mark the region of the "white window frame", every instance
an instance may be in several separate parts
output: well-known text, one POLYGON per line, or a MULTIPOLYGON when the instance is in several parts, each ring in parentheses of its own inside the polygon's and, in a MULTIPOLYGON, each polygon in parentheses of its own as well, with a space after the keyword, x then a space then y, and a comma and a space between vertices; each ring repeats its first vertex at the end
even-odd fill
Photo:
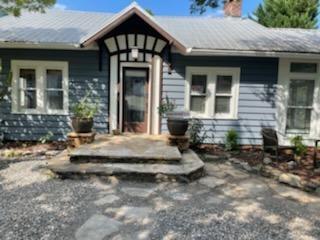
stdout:
MULTIPOLYGON (((240 78, 241 72, 241 68, 229 67, 191 67, 187 66, 186 69, 186 74, 185 97, 185 110, 190 112, 191 117, 197 118, 208 119, 223 119, 234 120, 238 119, 238 112, 239 92, 240 78), (205 107, 205 114, 200 114, 196 112, 192 112, 190 108, 191 98, 191 92, 192 76, 195 75, 207 75, 207 93, 205 107), (232 87, 231 94, 225 94, 229 96, 231 95, 230 112, 229 114, 223 114, 215 113, 216 86, 217 82, 217 76, 221 75, 232 76, 232 87)), ((218 96, 226 95, 224 94, 219 94, 218 96)))
POLYGON ((319 93, 320 87, 320 62, 315 60, 293 59, 279 59, 279 71, 277 92, 276 99, 277 112, 276 114, 277 126, 277 130, 279 134, 279 138, 280 144, 285 145, 289 145, 291 138, 297 135, 303 136, 306 140, 310 140, 315 139, 319 137, 320 129, 320 97, 319 93), (313 102, 311 117, 310 129, 309 133, 298 132, 296 133, 287 132, 286 125, 287 127, 287 117, 289 97, 289 92, 290 84, 291 80, 315 80, 313 102), (317 63, 318 66, 317 73, 299 73, 291 72, 291 63, 317 63))
POLYGON ((68 62, 48 61, 42 61, 20 60, 12 60, 11 63, 12 77, 13 75, 12 84, 12 113, 21 114, 33 114, 56 115, 68 115, 69 109, 69 88, 68 84, 69 80, 69 69, 68 62), (35 69, 36 75, 37 105, 37 109, 25 109, 21 107, 20 103, 21 103, 19 95, 20 93, 20 69, 35 69), (55 110, 47 108, 47 86, 46 82, 47 70, 61 70, 63 79, 63 110, 55 110))

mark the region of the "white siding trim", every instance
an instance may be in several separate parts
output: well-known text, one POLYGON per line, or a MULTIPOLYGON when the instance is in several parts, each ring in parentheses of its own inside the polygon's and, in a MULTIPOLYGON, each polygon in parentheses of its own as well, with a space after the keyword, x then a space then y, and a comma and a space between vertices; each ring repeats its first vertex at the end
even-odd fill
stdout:
POLYGON ((12 114, 36 114, 59 115, 67 115, 69 111, 69 70, 68 62, 48 61, 42 61, 20 60, 11 60, 11 68, 13 77, 12 82, 12 114), (19 105, 19 82, 20 69, 24 68, 31 69, 35 69, 36 73, 37 105, 37 109, 21 109, 19 105), (47 108, 46 97, 46 69, 62 70, 63 80, 63 95, 64 99, 63 106, 64 110, 51 110, 47 108))
POLYGON ((118 57, 117 55, 110 57, 110 70, 111 68, 110 75, 110 104, 109 102, 110 110, 109 108, 110 115, 109 120, 110 118, 110 131, 118 129, 118 109, 117 105, 118 103, 117 99, 118 91, 118 57))
POLYGON ((148 134, 160 134, 160 117, 158 112, 158 108, 160 104, 160 99, 162 68, 162 59, 158 56, 154 56, 154 60, 150 63, 131 62, 127 62, 121 63, 120 68, 120 77, 119 75, 120 82, 118 86, 118 56, 116 55, 111 57, 110 64, 111 71, 110 72, 110 131, 118 128, 122 132, 123 124, 122 120, 123 112, 123 68, 128 67, 145 68, 149 69, 149 82, 148 115, 148 134), (118 102, 117 100, 118 94, 119 91, 119 102, 120 106, 119 111, 119 120, 118 117, 118 102))
POLYGON ((151 122, 152 128, 152 134, 156 135, 160 134, 160 117, 158 109, 159 109, 160 103, 161 86, 162 66, 162 60, 160 56, 154 56, 153 67, 153 71, 152 69, 153 74, 152 83, 152 94, 153 98, 152 103, 152 124, 151 122))
POLYGON ((151 135, 151 115, 152 103, 152 87, 151 89, 152 83, 152 65, 148 63, 134 62, 128 62, 124 63, 120 63, 120 83, 119 87, 120 91, 120 117, 119 121, 120 125, 120 131, 123 132, 123 84, 123 68, 127 67, 140 68, 148 68, 149 70, 148 77, 149 75, 149 87, 148 92, 149 90, 148 101, 148 128, 147 133, 151 135))
POLYGON ((185 97, 185 110, 190 112, 192 117, 201 118, 226 119, 238 119, 238 107, 239 95, 240 83, 241 69, 232 67, 186 67, 186 74, 185 97), (215 109, 216 87, 216 81, 218 75, 232 75, 232 94, 230 110, 230 114, 215 114, 214 107, 215 109), (191 97, 190 98, 191 88, 191 82, 193 74, 200 74, 207 75, 207 94, 205 106, 205 113, 201 114, 190 111, 190 103, 191 97))
POLYGON ((118 43, 119 47, 119 50, 123 50, 127 49, 126 39, 126 35, 124 34, 120 34, 122 35, 118 35, 117 38, 118 43))
POLYGON ((105 43, 108 48, 108 50, 112 53, 117 51, 118 49, 116 43, 116 41, 114 37, 111 37, 107 39, 106 38, 105 43))

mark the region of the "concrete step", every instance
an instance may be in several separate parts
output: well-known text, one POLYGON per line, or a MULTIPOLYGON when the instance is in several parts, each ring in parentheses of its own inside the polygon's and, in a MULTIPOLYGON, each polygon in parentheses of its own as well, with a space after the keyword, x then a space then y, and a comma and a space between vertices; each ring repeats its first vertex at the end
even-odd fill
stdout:
POLYGON ((74 178, 96 176, 114 176, 126 179, 133 179, 143 181, 174 180, 186 182, 191 181, 200 177, 203 175, 204 168, 204 164, 198 156, 192 151, 190 150, 183 154, 180 162, 175 164, 169 164, 131 163, 74 163, 69 161, 68 153, 66 152, 49 161, 48 168, 62 178, 74 178))

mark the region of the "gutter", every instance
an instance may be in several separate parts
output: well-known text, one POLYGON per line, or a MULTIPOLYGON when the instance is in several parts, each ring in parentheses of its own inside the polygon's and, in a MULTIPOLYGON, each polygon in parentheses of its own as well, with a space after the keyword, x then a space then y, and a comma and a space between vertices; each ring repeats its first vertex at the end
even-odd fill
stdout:
POLYGON ((299 58, 316 59, 320 59, 320 53, 297 52, 273 51, 251 51, 243 50, 245 51, 237 50, 222 50, 204 49, 200 49, 188 48, 185 54, 185 55, 190 56, 232 56, 253 57, 260 57, 281 58, 299 58))
POLYGON ((0 42, 0 48, 13 49, 38 49, 57 50, 97 50, 99 49, 95 46, 84 48, 79 44, 58 43, 44 43, 38 42, 40 43, 26 42, 10 42, 6 41, 4 42, 0 42))
MULTIPOLYGON (((273 51, 267 51, 231 50, 226 50, 222 49, 218 50, 210 49, 186 48, 182 50, 182 49, 174 48, 172 52, 175 53, 179 53, 185 56, 218 56, 251 57, 258 57, 281 58, 293 58, 315 59, 320 60, 320 53, 297 52, 273 51)), ((99 47, 95 44, 85 47, 81 44, 55 43, 49 43, 17 42, 10 42, 6 41, 4 42, 0 42, 0 48, 11 49, 36 49, 59 50, 70 50, 87 51, 94 50, 98 51, 99 47)))

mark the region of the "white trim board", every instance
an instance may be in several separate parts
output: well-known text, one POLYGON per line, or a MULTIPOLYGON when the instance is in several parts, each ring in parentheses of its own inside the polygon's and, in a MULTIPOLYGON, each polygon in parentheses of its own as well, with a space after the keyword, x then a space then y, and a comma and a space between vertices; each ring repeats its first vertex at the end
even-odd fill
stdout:
POLYGON ((280 52, 270 51, 260 51, 238 50, 231 50, 233 49, 228 50, 210 49, 189 48, 188 47, 186 52, 180 52, 182 51, 174 47, 172 49, 173 54, 174 53, 179 53, 186 56, 229 56, 246 57, 250 57, 273 58, 289 58, 302 59, 300 58, 307 59, 316 59, 316 60, 320 59, 320 53, 311 53, 305 52, 307 53, 295 52, 284 52, 278 51, 280 52))
POLYGON ((66 50, 85 51, 90 51, 95 50, 93 51, 98 51, 99 49, 96 43, 91 44, 91 45, 84 48, 79 44, 72 44, 64 43, 66 44, 58 43, 41 43, 31 42, 27 43, 21 42, 22 43, 16 42, 0 42, 0 48, 9 49, 37 49, 56 50, 66 50))
POLYGON ((149 85, 148 124, 148 134, 160 134, 160 117, 158 112, 158 108, 160 104, 160 99, 162 68, 162 61, 161 57, 155 55, 153 59, 150 63, 134 62, 125 62, 120 64, 119 69, 118 66, 118 55, 113 55, 110 60, 110 115, 109 119, 110 125, 110 132, 113 130, 118 129, 122 131, 123 124, 122 121, 123 111, 122 107, 123 95, 123 67, 144 68, 149 68, 149 85), (118 118, 118 92, 119 94, 119 102, 120 106, 119 119, 118 118), (120 70, 120 77, 119 75, 120 82, 118 86, 118 69, 120 70))
POLYGON ((149 69, 148 75, 149 79, 148 78, 149 83, 148 88, 149 93, 148 96, 148 122, 147 133, 150 134, 151 132, 151 110, 152 100, 151 102, 152 96, 152 87, 151 89, 152 81, 152 65, 148 63, 132 62, 128 62, 126 63, 121 63, 120 66, 120 83, 119 87, 120 93, 120 102, 119 100, 120 106, 120 115, 119 113, 120 119, 119 118, 120 127, 120 131, 123 132, 123 97, 124 99, 123 90, 123 69, 127 67, 134 68, 144 68, 149 69))
POLYGON ((186 74, 185 97, 185 110, 190 112, 191 116, 193 117, 205 119, 223 119, 234 120, 238 119, 238 106, 240 86, 240 82, 241 68, 229 67, 195 67, 187 66, 186 69, 186 74), (230 109, 230 114, 216 114, 215 112, 216 86, 217 76, 220 75, 232 76, 232 83, 230 109), (193 74, 206 75, 207 77, 207 88, 205 108, 205 113, 201 114, 190 111, 191 97, 191 82, 193 74))
POLYGON ((52 61, 42 61, 20 60, 11 60, 12 77, 12 114, 33 114, 56 115, 67 115, 69 111, 69 69, 68 62, 52 61), (50 110, 47 106, 46 93, 47 89, 46 84, 46 69, 58 70, 62 70, 63 83, 63 110, 50 110), (36 96, 37 100, 37 105, 36 109, 22 109, 19 103, 21 98, 19 97, 20 91, 20 86, 19 88, 20 81, 19 79, 20 69, 34 69, 36 76, 36 88, 37 92, 36 96))
POLYGON ((87 46, 91 44, 98 39, 104 36, 111 31, 135 14, 138 16, 157 31, 164 37, 169 41, 169 43, 174 45, 183 52, 187 51, 186 47, 180 41, 174 37, 167 31, 158 24, 153 17, 142 8, 135 2, 134 2, 117 14, 108 21, 107 22, 104 27, 103 27, 95 33, 87 36, 82 39, 82 45, 87 46))
POLYGON ((306 140, 305 142, 309 145, 314 145, 313 139, 320 139, 320 60, 300 59, 294 59, 282 58, 279 62, 278 82, 275 103, 276 101, 276 117, 277 129, 279 140, 280 145, 291 145, 290 140, 293 136, 300 135, 306 140), (289 85, 291 79, 304 80, 315 80, 314 98, 313 105, 313 109, 311 119, 311 128, 309 134, 294 134, 286 133, 287 113, 287 109, 289 97, 289 85), (290 65, 292 62, 307 63, 317 63, 318 67, 318 72, 314 74, 302 73, 290 73, 290 65))

